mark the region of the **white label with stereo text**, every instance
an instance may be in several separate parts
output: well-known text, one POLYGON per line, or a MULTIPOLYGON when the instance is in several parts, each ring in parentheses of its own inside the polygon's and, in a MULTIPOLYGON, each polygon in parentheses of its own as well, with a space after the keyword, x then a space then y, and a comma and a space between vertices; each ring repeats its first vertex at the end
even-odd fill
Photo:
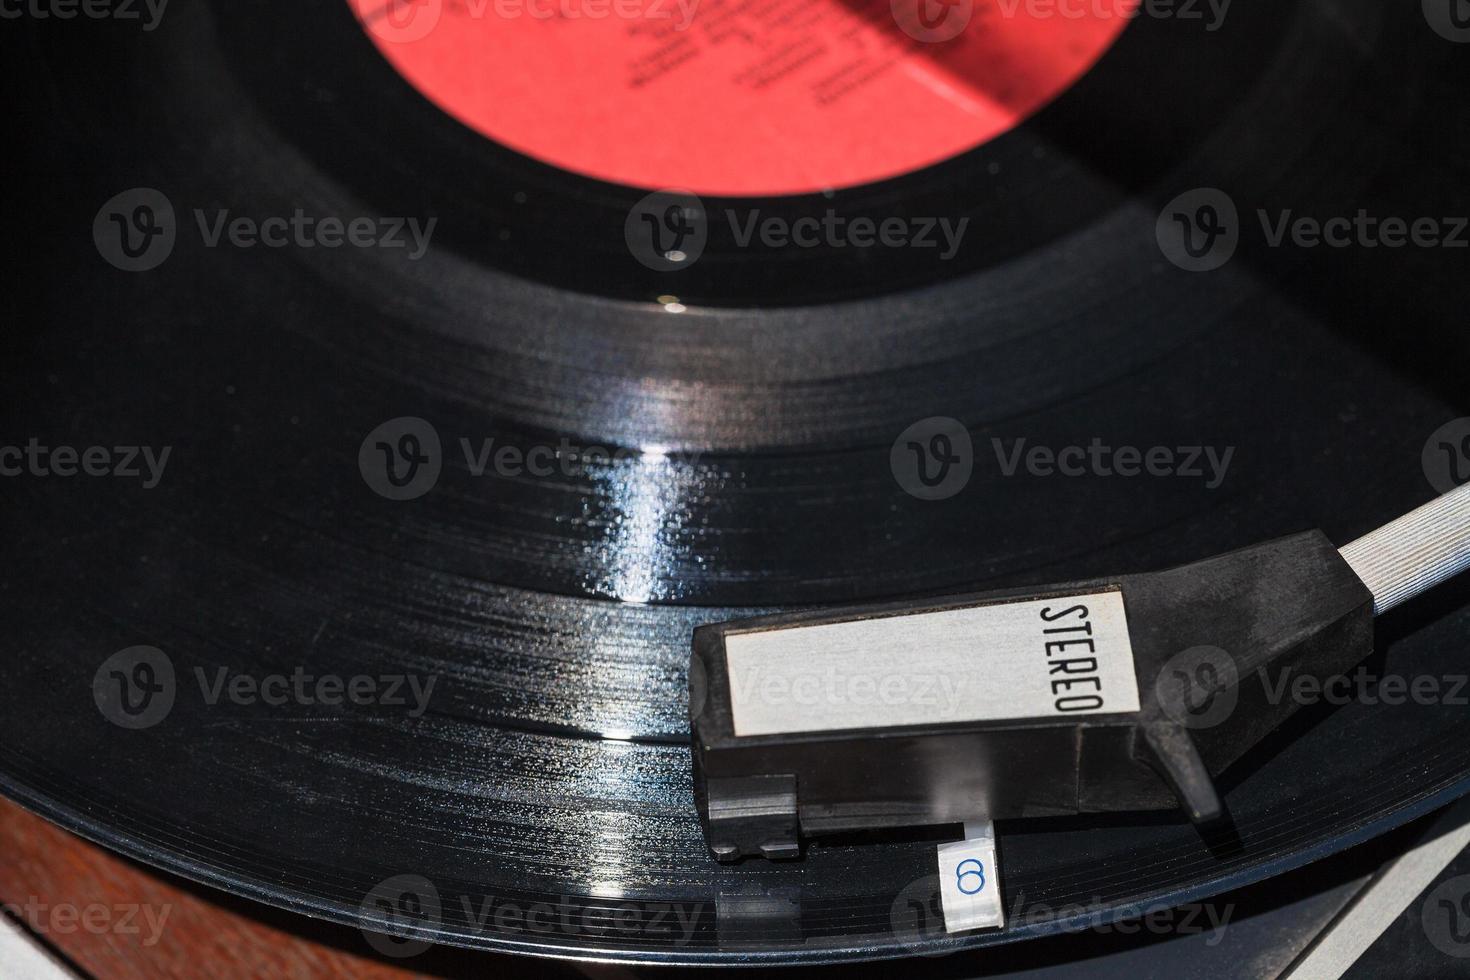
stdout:
POLYGON ((1121 591, 1112 590, 1085 594, 996 602, 984 605, 728 634, 724 642, 735 736, 746 736, 1136 712, 1140 709, 1134 661, 1121 591))

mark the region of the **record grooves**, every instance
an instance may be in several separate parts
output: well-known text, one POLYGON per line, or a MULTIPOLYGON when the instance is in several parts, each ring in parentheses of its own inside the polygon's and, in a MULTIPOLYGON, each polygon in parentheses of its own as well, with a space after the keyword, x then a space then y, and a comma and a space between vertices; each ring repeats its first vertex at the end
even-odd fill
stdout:
MULTIPOLYGON (((1042 936, 1261 880, 1401 825, 1470 789, 1470 741, 1456 706, 1363 704, 1309 711, 1223 784, 1235 832, 1206 838, 1177 816, 1056 819, 1002 826, 1010 927, 950 937, 913 917, 909 903, 932 872, 933 839, 823 841, 797 863, 723 866, 710 859, 693 804, 687 717, 689 642, 695 626, 767 612, 1157 569, 1314 526, 1342 543, 1423 501, 1425 439, 1464 409, 1463 252, 1273 250, 1256 235, 1227 267, 1203 276, 1170 265, 1154 237, 1161 208, 1188 188, 1227 187, 1248 223, 1256 210, 1469 214, 1456 48, 1424 27, 1419 12, 1334 0, 1236 9, 1216 34, 1178 20, 1137 19, 1079 82, 1004 135, 932 168, 824 194, 702 200, 790 219, 823 214, 969 217, 971 229, 952 263, 915 253, 741 248, 717 221, 700 261, 671 278, 634 261, 623 234, 629 211, 650 191, 564 172, 495 143, 441 111, 387 63, 343 2, 276 13, 259 4, 180 6, 153 32, 122 37, 108 24, 21 23, 3 70, 17 101, 5 209, 14 228, 1 359, 8 445, 171 447, 156 488, 120 479, 5 479, 0 609, 9 625, 0 712, 0 787, 57 822, 146 862, 286 909, 467 946, 643 962, 791 964, 927 954, 1042 936), (195 218, 287 216, 293 213, 437 218, 432 246, 418 262, 386 250, 209 247, 195 218), (1225 479, 1006 474, 1015 446, 1088 445, 1232 448, 1225 479), (126 274, 102 261, 89 231, 101 203, 134 186, 166 194, 178 219, 178 244, 157 270, 126 274), (936 415, 961 420, 975 447, 969 486, 949 500, 919 500, 896 480, 889 453, 907 427, 936 415), (289 676, 299 668, 317 676, 436 679, 421 712, 407 684, 398 705, 237 704, 215 678, 289 676), (124 731, 93 703, 103 661, 139 645, 166 652, 175 692, 167 717, 124 731), (374 445, 431 430, 439 445, 431 488, 398 500, 361 462, 374 445), (543 477, 484 465, 495 449, 575 446, 580 465, 543 477), (433 884, 434 914, 384 919, 375 890, 408 874, 433 884), (478 919, 475 910, 566 903, 583 925, 545 930, 478 919), (646 928, 654 905, 687 913, 689 930, 646 928), (607 927, 630 907, 645 917, 636 929, 607 927)), ((1377 670, 1454 675, 1470 620, 1470 584, 1460 582, 1380 621, 1377 670)))

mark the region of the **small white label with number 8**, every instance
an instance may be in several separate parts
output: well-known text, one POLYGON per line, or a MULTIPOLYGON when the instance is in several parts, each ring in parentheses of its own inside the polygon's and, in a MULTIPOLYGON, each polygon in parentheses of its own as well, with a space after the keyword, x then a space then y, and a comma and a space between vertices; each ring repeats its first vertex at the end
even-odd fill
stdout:
POLYGON ((1004 924, 993 824, 988 821, 965 823, 966 840, 939 845, 937 851, 941 901, 946 931, 951 933, 986 928, 998 928, 1004 924))

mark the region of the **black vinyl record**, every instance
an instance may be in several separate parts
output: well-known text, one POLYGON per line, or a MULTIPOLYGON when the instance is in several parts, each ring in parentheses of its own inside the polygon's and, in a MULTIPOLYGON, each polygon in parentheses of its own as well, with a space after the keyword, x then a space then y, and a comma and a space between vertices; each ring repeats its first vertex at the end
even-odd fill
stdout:
MULTIPOLYGON (((1362 700, 1310 709, 1223 780, 1233 827, 1203 835, 1176 813, 1000 824, 1007 928, 949 937, 925 911, 933 894, 931 838, 817 840, 800 862, 717 865, 706 850, 693 803, 686 710, 690 630, 755 612, 1065 580, 1164 567, 1311 527, 1344 544, 1462 478, 1452 445, 1441 472, 1434 434, 1466 415, 1465 249, 1273 245, 1276 215, 1433 217, 1448 232, 1470 209, 1464 46, 1447 39, 1418 6, 1339 0, 1241 6, 1214 32, 1177 18, 1139 17, 1077 85, 1006 135, 921 172, 825 194, 702 201, 793 219, 835 208, 848 215, 969 217, 957 256, 799 247, 751 253, 716 223, 698 263, 663 274, 630 255, 624 227, 648 191, 566 173, 480 137, 429 103, 376 52, 345 2, 292 7, 201 2, 170 8, 153 31, 85 19, 7 23, 5 426, 0 600, 7 646, 0 696, 0 788, 79 834, 188 877, 283 907, 415 939, 534 953, 682 963, 830 961, 932 953, 1034 937, 1221 892, 1300 865, 1404 823, 1470 789, 1470 742, 1463 706, 1362 700), (435 216, 434 244, 414 262, 399 249, 210 247, 195 215, 288 215, 435 216), (1005 469, 1017 447, 1093 446, 1164 447, 1199 469, 1159 479, 1005 469), (1222 193, 1238 211, 1236 253, 1217 269, 1191 272, 1160 246, 1172 201, 1222 193), (913 493, 892 451, 903 432, 953 419, 969 437, 968 481, 942 500, 913 493), (128 227, 139 187, 161 195, 175 216, 167 261, 140 273, 108 248, 112 212, 128 227), (282 693, 300 677, 370 678, 365 702, 282 693), (92 447, 107 449, 107 477, 83 469, 92 447), (521 465, 484 465, 506 446, 521 465)), ((1470 586, 1460 581, 1379 621, 1376 670, 1448 678, 1463 673, 1470 586)))

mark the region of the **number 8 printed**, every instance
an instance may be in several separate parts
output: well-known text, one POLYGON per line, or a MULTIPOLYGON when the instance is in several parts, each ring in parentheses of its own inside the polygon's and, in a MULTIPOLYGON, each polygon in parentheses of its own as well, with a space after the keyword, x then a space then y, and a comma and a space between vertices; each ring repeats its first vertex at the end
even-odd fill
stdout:
POLYGON ((956 885, 961 893, 967 895, 977 894, 985 889, 986 883, 984 864, 977 859, 971 858, 960 862, 956 868, 956 885), (975 879, 978 881, 971 887, 967 887, 966 879, 975 879), (973 869, 965 870, 972 865, 973 869))

